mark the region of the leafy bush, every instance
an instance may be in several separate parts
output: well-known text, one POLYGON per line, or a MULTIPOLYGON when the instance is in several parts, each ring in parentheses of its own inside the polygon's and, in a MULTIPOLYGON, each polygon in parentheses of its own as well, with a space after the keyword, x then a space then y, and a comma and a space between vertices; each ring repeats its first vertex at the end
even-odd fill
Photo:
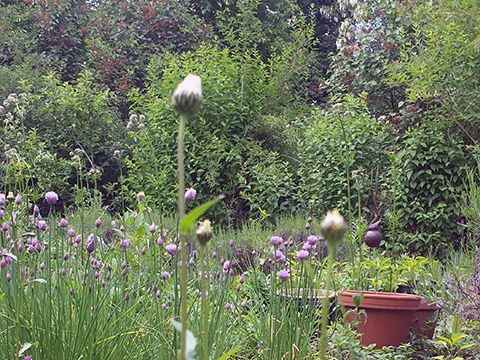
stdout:
POLYGON ((135 109, 146 117, 141 127, 131 132, 135 145, 132 149, 132 158, 127 161, 129 172, 128 181, 133 191, 143 191, 165 211, 170 212, 175 208, 175 155, 178 118, 170 104, 171 93, 187 73, 197 73, 203 80, 204 104, 201 111, 187 124, 186 147, 186 184, 197 189, 201 200, 220 192, 227 194, 226 202, 230 212, 223 211, 223 218, 244 214, 250 210, 268 207, 269 213, 281 208, 281 195, 274 203, 270 203, 271 194, 285 184, 279 180, 265 181, 265 175, 256 173, 260 165, 253 167, 249 166, 268 155, 266 166, 267 173, 278 175, 287 167, 278 155, 266 153, 262 144, 264 139, 257 139, 257 122, 264 113, 275 112, 267 101, 284 90, 269 87, 270 75, 268 67, 254 54, 236 55, 228 51, 206 46, 196 51, 154 59, 149 68, 149 83, 147 94, 135 98, 135 109), (259 194, 259 204, 252 204, 257 198, 259 194), (263 189, 257 188, 260 183, 263 189))
POLYGON ((424 253, 431 251, 442 253, 459 243, 462 230, 458 223, 461 216, 457 197, 462 189, 466 166, 466 158, 462 142, 457 137, 446 135, 440 127, 435 127, 435 123, 419 127, 409 129, 403 141, 401 150, 396 154, 397 158, 392 169, 401 175, 391 181, 396 186, 391 185, 392 200, 389 212, 391 217, 395 213, 395 217, 398 221, 398 231, 390 236, 397 236, 390 239, 391 245, 396 247, 399 251, 406 250, 411 252, 424 253))
POLYGON ((375 200, 380 175, 384 172, 388 165, 387 152, 390 140, 388 128, 368 113, 366 99, 348 95, 327 111, 319 110, 314 110, 310 123, 306 126, 304 139, 300 138, 299 149, 301 164, 298 172, 300 178, 298 190, 298 197, 302 204, 309 204, 314 213, 321 214, 332 208, 338 208, 345 212, 349 210, 349 202, 354 207, 358 206, 358 197, 364 212, 375 212, 378 205, 375 200))

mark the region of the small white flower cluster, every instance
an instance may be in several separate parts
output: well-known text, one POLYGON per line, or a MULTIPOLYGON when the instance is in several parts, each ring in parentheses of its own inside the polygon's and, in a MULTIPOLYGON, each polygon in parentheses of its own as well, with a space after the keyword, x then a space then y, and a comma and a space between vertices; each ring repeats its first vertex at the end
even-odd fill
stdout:
POLYGON ((141 130, 145 128, 145 123, 144 125, 145 117, 143 114, 131 114, 128 122, 126 127, 126 129, 134 131, 136 127, 139 130, 141 130))

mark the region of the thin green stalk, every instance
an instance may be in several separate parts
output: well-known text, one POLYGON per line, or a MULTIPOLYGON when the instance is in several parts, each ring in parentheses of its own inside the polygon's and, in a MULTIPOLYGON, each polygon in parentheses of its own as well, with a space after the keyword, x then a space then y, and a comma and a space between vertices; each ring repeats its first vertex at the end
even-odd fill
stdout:
MULTIPOLYGON (((181 249, 180 253, 181 261, 180 288, 180 313, 182 328, 180 340, 180 360, 186 360, 186 337, 188 324, 187 323, 187 271, 186 248, 186 243, 185 236, 180 233, 180 243, 181 249)), ((186 117, 181 114, 180 118, 177 147, 178 195, 178 199, 179 221, 181 221, 185 215, 185 200, 184 196, 185 192, 185 168, 184 161, 185 157, 184 150, 184 145, 186 126, 186 117)))
POLYGON ((334 247, 330 244, 328 244, 328 260, 326 280, 326 296, 322 300, 321 338, 320 341, 320 360, 326 360, 327 335, 327 330, 329 310, 330 306, 329 301, 330 301, 329 296, 332 280, 331 282, 332 269, 334 257, 334 247))
POLYGON ((199 254, 201 266, 201 307, 203 326, 203 356, 204 360, 208 360, 209 356, 208 349, 209 342, 208 333, 208 322, 209 314, 207 294, 208 259, 205 258, 205 252, 207 245, 200 245, 199 250, 199 254))

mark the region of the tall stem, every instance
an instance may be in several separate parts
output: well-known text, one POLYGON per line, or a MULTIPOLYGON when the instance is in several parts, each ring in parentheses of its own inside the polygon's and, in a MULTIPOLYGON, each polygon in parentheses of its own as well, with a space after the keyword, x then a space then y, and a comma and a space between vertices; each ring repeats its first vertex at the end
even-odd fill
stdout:
POLYGON ((327 269, 325 295, 322 302, 322 311, 321 328, 320 351, 320 360, 326 360, 327 335, 328 318, 330 307, 330 302, 329 295, 331 287, 332 280, 331 279, 332 269, 334 257, 334 251, 335 247, 328 243, 328 260, 327 269))
POLYGON ((208 360, 209 356, 208 351, 209 340, 208 333, 208 320, 209 314, 207 294, 208 258, 209 257, 205 258, 205 252, 207 244, 203 245, 200 245, 200 251, 201 273, 201 300, 203 328, 203 359, 208 360))
MULTIPOLYGON (((181 249, 180 254, 181 262, 180 285, 180 312, 182 328, 180 340, 180 360, 186 360, 186 345, 187 323, 187 272, 186 249, 186 243, 185 236, 180 233, 180 243, 181 249)), ((185 168, 184 161, 185 157, 184 152, 184 142, 186 126, 186 117, 181 114, 179 127, 177 147, 177 164, 178 186, 178 199, 179 221, 181 221, 185 215, 185 200, 184 196, 185 192, 185 168)))

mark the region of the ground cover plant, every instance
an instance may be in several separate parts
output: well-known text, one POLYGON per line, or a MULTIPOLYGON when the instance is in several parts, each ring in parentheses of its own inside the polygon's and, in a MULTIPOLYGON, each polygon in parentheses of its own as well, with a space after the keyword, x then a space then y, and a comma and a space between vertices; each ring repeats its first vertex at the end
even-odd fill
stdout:
POLYGON ((1 359, 475 359, 480 358, 480 168, 478 125, 480 10, 477 1, 443 0, 424 2, 406 0, 322 1, 281 0, 83 1, 62 0, 0 1, 0 354, 1 359), (382 331, 376 322, 390 316, 382 331))

